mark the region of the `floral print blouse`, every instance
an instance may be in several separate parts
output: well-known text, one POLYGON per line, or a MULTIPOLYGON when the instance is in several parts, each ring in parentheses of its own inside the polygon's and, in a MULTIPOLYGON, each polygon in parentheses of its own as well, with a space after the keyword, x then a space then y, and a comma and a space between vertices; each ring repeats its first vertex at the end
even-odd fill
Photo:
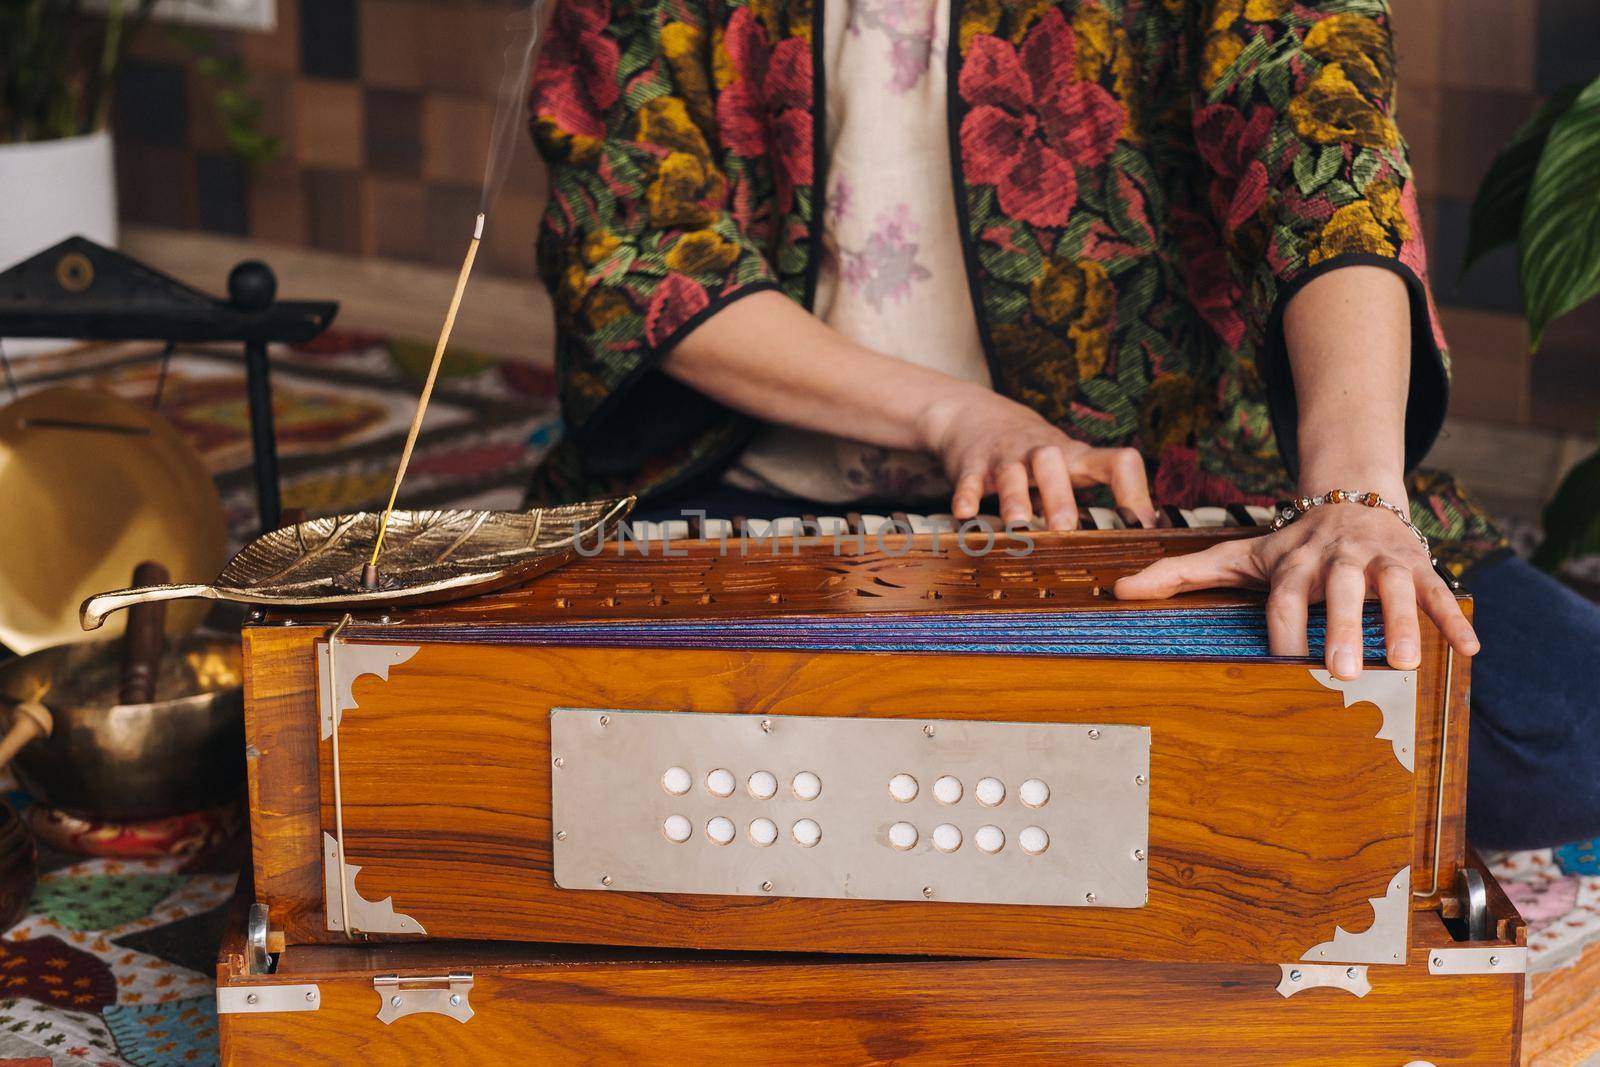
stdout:
MULTIPOLYGON (((958 229, 981 342, 994 387, 1092 445, 1133 445, 1146 456, 1156 501, 1166 504, 1272 503, 1293 493, 1295 405, 1281 322, 1284 305, 1312 277, 1343 265, 1366 262, 1396 271, 1412 294, 1413 360, 1407 420, 1408 467, 1424 456, 1441 426, 1448 390, 1447 359, 1430 298, 1408 154, 1393 117, 1394 71, 1388 0, 951 0, 946 125, 958 229)), ((531 93, 533 136, 550 166, 552 195, 540 237, 540 262, 557 310, 557 366, 566 433, 536 476, 530 496, 551 501, 625 489, 662 496, 722 475, 760 427, 660 373, 656 362, 701 321, 748 293, 773 288, 814 309, 822 266, 827 156, 826 0, 558 0, 531 93)), ((1456 568, 1498 546, 1500 536, 1446 474, 1413 472, 1413 518, 1456 568)))
MULTIPOLYGON (((845 336, 872 349, 987 386, 991 381, 967 284, 949 157, 945 60, 950 0, 825 0, 823 66, 826 71, 826 196, 814 313, 845 336)), ((894 501, 899 507, 948 495, 951 488, 938 462, 927 453, 892 450, 783 426, 764 426, 722 477, 737 487, 816 502, 894 501)))

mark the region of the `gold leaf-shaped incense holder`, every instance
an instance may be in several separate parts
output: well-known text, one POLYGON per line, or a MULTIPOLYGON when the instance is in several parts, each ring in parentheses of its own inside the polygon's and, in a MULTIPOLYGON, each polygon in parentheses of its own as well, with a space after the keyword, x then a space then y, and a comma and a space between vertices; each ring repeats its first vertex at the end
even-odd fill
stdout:
POLYGON ((309 520, 259 536, 233 557, 211 585, 160 585, 103 593, 88 598, 79 611, 84 630, 97 629, 111 613, 145 602, 191 598, 216 599, 290 608, 380 606, 447 602, 520 584, 557 567, 575 555, 580 545, 596 546, 613 535, 636 501, 633 496, 517 512, 470 510, 396 511, 390 515, 376 587, 364 586, 361 576, 378 532, 380 514, 367 512, 309 520))

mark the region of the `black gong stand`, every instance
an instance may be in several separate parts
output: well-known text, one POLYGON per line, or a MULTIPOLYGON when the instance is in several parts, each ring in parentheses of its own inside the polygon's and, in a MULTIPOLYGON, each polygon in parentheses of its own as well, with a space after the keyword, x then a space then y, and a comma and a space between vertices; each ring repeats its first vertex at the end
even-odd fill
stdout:
POLYGON ((326 330, 337 312, 338 303, 325 301, 276 301, 276 277, 267 265, 256 260, 239 263, 227 277, 228 300, 215 299, 121 253, 77 235, 0 273, 0 338, 163 341, 168 343, 243 342, 259 517, 263 531, 278 528, 281 516, 278 467, 272 414, 268 343, 299 344, 310 340, 326 330))

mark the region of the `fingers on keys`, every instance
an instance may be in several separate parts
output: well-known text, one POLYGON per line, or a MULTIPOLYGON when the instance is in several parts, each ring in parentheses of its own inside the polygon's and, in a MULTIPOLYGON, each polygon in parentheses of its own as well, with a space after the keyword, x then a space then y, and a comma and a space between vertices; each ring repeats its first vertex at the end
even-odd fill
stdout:
POLYGON ((959 521, 964 521, 977 516, 985 484, 985 471, 976 467, 964 472, 957 480, 952 499, 952 514, 959 521))
POLYGON ((1047 447, 1036 449, 1031 458, 1034 481, 1039 493, 1041 510, 1051 530, 1072 530, 1078 527, 1078 509, 1073 493, 1067 458, 1059 447, 1047 447))
POLYGON ((1144 528, 1155 528, 1157 521, 1157 515, 1149 492, 1147 472, 1141 454, 1133 448, 1101 448, 1087 450, 1081 454, 1072 472, 1090 483, 1110 486, 1117 505, 1132 512, 1144 528))

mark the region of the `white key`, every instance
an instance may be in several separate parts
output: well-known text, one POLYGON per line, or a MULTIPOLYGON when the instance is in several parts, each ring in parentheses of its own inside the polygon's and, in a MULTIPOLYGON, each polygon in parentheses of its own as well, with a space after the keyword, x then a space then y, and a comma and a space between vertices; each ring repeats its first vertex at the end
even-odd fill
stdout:
POLYGON ((819 530, 823 536, 837 536, 847 534, 849 530, 849 525, 846 519, 840 516, 819 516, 817 521, 819 530))
POLYGON ((1221 527, 1233 525, 1231 517, 1226 509, 1222 507, 1208 506, 1193 509, 1191 524, 1200 527, 1221 527))
POLYGON ((863 530, 867 536, 876 536, 881 528, 888 524, 890 520, 888 517, 879 515, 865 515, 861 516, 863 530))
POLYGON ((663 540, 685 540, 689 538, 690 532, 689 523, 685 520, 670 520, 659 525, 660 535, 663 540))
POLYGON ((745 529, 750 537, 758 538, 767 536, 769 530, 772 525, 768 520, 756 519, 746 519, 745 529))
POLYGON ((1126 524, 1115 510, 1107 508, 1093 507, 1088 509, 1098 529, 1126 529, 1126 524))
POLYGON ((707 539, 723 539, 730 538, 735 534, 731 521, 727 519, 716 518, 705 520, 703 524, 703 536, 707 539))
POLYGON ((908 513, 907 518, 914 534, 926 534, 934 532, 936 527, 926 516, 908 513))
POLYGON ((803 520, 797 516, 780 517, 772 522, 772 527, 778 537, 787 539, 804 535, 803 520))
POLYGON ((1275 509, 1254 505, 1246 505, 1246 509, 1259 526, 1269 526, 1275 517, 1275 509))

